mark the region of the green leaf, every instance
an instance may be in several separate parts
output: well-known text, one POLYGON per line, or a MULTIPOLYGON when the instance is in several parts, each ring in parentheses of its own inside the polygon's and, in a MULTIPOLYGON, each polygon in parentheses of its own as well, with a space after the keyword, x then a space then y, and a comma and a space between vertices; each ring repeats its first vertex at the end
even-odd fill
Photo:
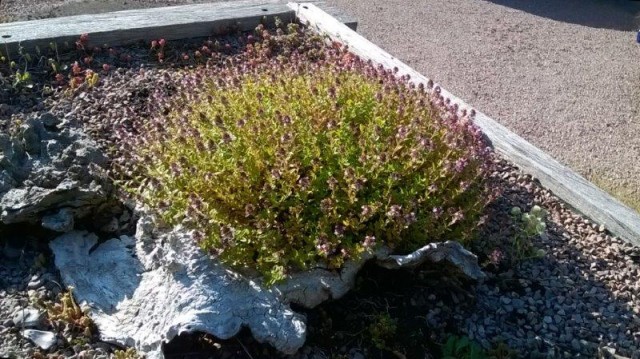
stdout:
POLYGON ((455 347, 457 339, 457 337, 451 335, 443 347, 442 352, 444 357, 450 357, 454 355, 455 353, 455 347))
POLYGON ((471 359, 484 359, 486 358, 486 354, 485 354, 483 349, 477 344, 476 343, 472 343, 470 350, 469 357, 471 359))
POLYGON ((467 336, 463 336, 458 342, 456 346, 456 351, 455 349, 456 354, 462 354, 463 350, 464 349, 465 349, 470 345, 470 341, 468 337, 467 336))

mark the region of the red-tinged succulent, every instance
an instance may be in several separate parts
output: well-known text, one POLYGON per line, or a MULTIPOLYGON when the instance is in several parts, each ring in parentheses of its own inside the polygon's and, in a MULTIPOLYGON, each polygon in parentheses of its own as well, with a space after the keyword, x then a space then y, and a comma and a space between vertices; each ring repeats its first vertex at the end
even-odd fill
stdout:
POLYGON ((63 75, 59 73, 55 75, 55 79, 58 84, 63 84, 65 79, 64 75, 63 75))

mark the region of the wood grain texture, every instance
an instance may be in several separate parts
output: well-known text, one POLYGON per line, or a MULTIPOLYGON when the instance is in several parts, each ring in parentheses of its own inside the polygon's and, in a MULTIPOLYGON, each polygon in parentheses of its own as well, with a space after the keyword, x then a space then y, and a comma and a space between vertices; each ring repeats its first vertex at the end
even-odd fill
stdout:
POLYGON ((65 42, 73 44, 82 33, 89 33, 91 44, 112 46, 129 44, 142 40, 147 41, 160 38, 174 40, 215 35, 227 33, 231 30, 251 30, 264 21, 273 21, 276 16, 286 22, 294 20, 294 12, 284 4, 276 0, 242 0, 242 1, 210 3, 121 11, 108 13, 83 15, 0 24, 0 49, 4 52, 8 49, 10 53, 15 53, 20 43, 26 50, 31 50, 38 46, 42 48, 48 47, 50 42, 55 42, 60 46, 65 42))
MULTIPOLYGON (((175 40, 224 34, 236 30, 245 31, 254 29, 260 23, 272 24, 276 16, 286 23, 295 20, 294 11, 281 0, 241 0, 239 1, 197 4, 121 11, 98 14, 92 14, 0 24, 0 52, 8 52, 12 55, 16 54, 19 46, 30 52, 37 47, 47 48, 52 41, 60 48, 66 43, 73 45, 80 35, 85 33, 89 34, 91 44, 100 46, 104 45, 117 46, 155 39, 175 40)), ((313 1, 321 8, 355 30, 358 21, 321 1, 313 1)))
MULTIPOLYGON (((481 112, 476 111, 475 122, 491 142, 496 151, 526 172, 534 176, 548 189, 576 210, 600 224, 604 224, 610 232, 635 245, 640 245, 640 215, 542 151, 481 112)), ((429 79, 353 31, 311 3, 290 3, 289 6, 296 11, 296 15, 320 33, 328 35, 331 39, 339 41, 348 46, 350 51, 364 59, 371 60, 388 68, 399 68, 399 75, 410 75, 413 82, 426 84, 429 79)), ((470 110, 472 107, 443 88, 441 94, 464 109, 470 110)))

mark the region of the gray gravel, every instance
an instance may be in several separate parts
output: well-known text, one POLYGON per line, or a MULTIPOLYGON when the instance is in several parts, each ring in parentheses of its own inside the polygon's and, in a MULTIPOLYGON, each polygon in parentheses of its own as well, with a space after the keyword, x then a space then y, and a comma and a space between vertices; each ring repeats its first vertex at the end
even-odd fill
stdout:
POLYGON ((32 358, 34 354, 40 351, 33 343, 25 338, 30 332, 41 331, 55 337, 53 347, 49 349, 49 354, 61 355, 65 358, 85 358, 106 359, 110 356, 107 351, 111 348, 103 343, 92 343, 71 347, 65 343, 60 333, 52 332, 46 320, 46 314, 39 303, 46 301, 54 301, 61 290, 59 277, 40 241, 35 238, 29 238, 24 236, 2 233, 0 235, 3 239, 0 251, 0 358, 32 358), (79 356, 82 351, 84 356, 79 356))
POLYGON ((471 314, 463 315, 466 334, 484 344, 501 340, 525 353, 568 358, 580 357, 591 358, 603 351, 631 358, 640 358, 640 286, 637 281, 640 270, 640 249, 608 234, 605 229, 568 209, 562 201, 532 181, 530 176, 520 174, 504 164, 502 172, 510 174, 505 180, 513 190, 506 193, 517 204, 517 198, 529 198, 532 204, 538 204, 547 210, 547 232, 533 240, 533 246, 546 252, 542 258, 525 260, 513 268, 495 275, 476 289, 477 303, 471 314))

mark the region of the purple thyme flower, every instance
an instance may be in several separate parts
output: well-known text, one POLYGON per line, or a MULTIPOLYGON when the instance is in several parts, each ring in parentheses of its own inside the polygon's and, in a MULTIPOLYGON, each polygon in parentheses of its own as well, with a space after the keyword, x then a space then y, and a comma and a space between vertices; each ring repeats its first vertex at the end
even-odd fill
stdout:
POLYGON ((363 189, 366 182, 366 179, 364 179, 360 178, 362 179, 357 179, 353 185, 353 187, 357 193, 363 189))
POLYGON ((360 216, 364 218, 366 218, 370 216, 373 212, 373 210, 371 206, 367 205, 363 205, 361 208, 361 212, 360 216))
POLYGON ((454 167, 454 171, 457 173, 461 173, 466 167, 468 163, 467 159, 463 158, 459 158, 455 163, 454 167))
POLYGON ((376 237, 371 235, 366 235, 365 238, 363 242, 363 246, 368 249, 374 247, 376 242, 376 237))
POLYGON ((504 254, 501 249, 497 248, 493 250, 489 256, 489 259, 491 263, 497 266, 500 265, 504 257, 504 254))
POLYGON ((400 140, 404 140, 407 136, 409 131, 407 127, 405 126, 399 126, 396 134, 396 138, 397 138, 400 140))
POLYGON ((452 225, 464 219, 464 213, 460 210, 459 210, 453 214, 452 219, 450 223, 450 225, 452 225))
POLYGON ((401 214, 402 207, 398 205, 392 205, 386 213, 387 217, 392 218, 390 219, 398 218, 401 214))
POLYGON ((298 182, 299 186, 303 189, 308 189, 311 183, 308 177, 305 176, 305 177, 300 178, 298 182))
POLYGON ((335 190, 336 186, 337 186, 338 182, 334 177, 330 177, 327 181, 327 185, 328 184, 330 189, 333 190, 335 190))
POLYGON ((322 200, 321 199, 320 205, 321 211, 325 213, 332 211, 333 207, 333 202, 330 198, 326 198, 322 200))
POLYGON ((245 217, 248 217, 246 218, 253 216, 255 213, 255 206, 252 204, 247 204, 245 207, 245 217))
POLYGON ((411 212, 405 215, 404 214, 405 225, 408 226, 416 222, 417 220, 417 218, 415 212, 411 212))

